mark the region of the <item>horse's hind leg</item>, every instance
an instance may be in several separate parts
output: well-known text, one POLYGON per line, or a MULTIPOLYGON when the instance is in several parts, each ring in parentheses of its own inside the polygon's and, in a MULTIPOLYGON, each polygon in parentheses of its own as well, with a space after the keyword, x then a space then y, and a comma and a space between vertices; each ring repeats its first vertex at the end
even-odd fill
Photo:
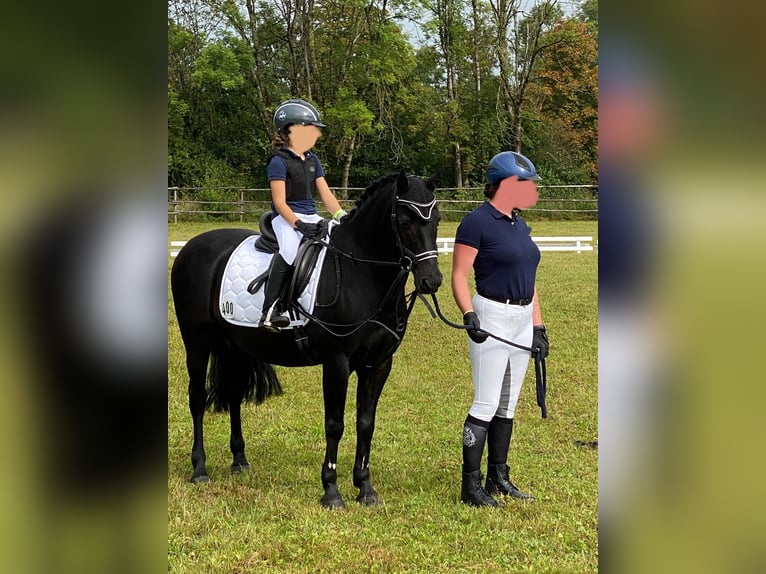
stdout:
POLYGON ((193 445, 191 455, 193 470, 191 482, 197 483, 210 481, 206 465, 206 457, 203 436, 203 419, 207 401, 206 376, 210 349, 203 345, 192 345, 187 343, 187 368, 190 380, 188 389, 189 395, 189 405, 193 423, 193 445))
POLYGON ((254 380, 250 363, 246 354, 226 340, 222 338, 217 341, 212 350, 212 363, 209 376, 208 402, 213 404, 216 411, 221 412, 228 411, 230 419, 230 447, 233 458, 230 472, 234 474, 249 470, 250 466, 245 455, 245 444, 242 432, 241 417, 241 405, 245 396, 252 390, 251 384, 254 380))
POLYGON ((231 362, 230 367, 227 372, 228 404, 230 419, 230 448, 233 459, 231 467, 232 474, 237 474, 251 470, 245 454, 245 443, 242 431, 241 418, 241 407, 246 391, 251 372, 251 368, 245 355, 232 350, 228 356, 231 362))
POLYGON ((385 383, 389 375, 392 364, 391 356, 375 367, 357 369, 358 380, 357 393, 357 444, 353 475, 353 483, 360 491, 356 501, 367 506, 376 505, 379 501, 378 494, 372 486, 369 469, 371 444, 374 431, 377 405, 385 383))
POLYGON ((250 470, 250 465, 246 458, 245 451, 245 444, 241 427, 241 398, 240 401, 230 404, 230 423, 231 427, 230 442, 230 447, 233 457, 233 461, 231 467, 232 474, 236 474, 250 470))

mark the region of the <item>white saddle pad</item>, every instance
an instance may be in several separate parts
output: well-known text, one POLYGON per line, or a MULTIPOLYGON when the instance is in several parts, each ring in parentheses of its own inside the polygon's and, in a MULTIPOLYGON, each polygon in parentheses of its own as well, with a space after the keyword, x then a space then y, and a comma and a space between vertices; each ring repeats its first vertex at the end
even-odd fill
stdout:
MULTIPOLYGON (((255 249, 254 243, 258 236, 253 234, 235 248, 227 263, 223 276, 219 300, 219 308, 224 319, 228 322, 240 326, 257 327, 261 317, 264 297, 263 284, 254 295, 246 291, 249 284, 268 269, 272 254, 260 252, 255 249)), ((327 249, 323 247, 318 256, 316 265, 312 272, 307 286, 298 298, 300 305, 309 313, 313 313, 319 276, 327 249)), ((304 315, 290 308, 289 314, 291 323, 288 329, 304 325, 310 320, 304 315)), ((333 227, 334 222, 330 222, 329 229, 333 227)))

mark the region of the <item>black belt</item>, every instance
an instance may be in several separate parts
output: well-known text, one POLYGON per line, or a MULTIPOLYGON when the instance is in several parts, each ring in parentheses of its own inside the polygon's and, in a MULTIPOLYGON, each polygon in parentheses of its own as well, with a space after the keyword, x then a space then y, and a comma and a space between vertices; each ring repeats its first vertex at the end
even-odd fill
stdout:
POLYGON ((485 298, 495 302, 511 305, 517 305, 524 306, 528 305, 532 303, 533 299, 524 299, 514 300, 485 295, 481 293, 479 295, 485 298))

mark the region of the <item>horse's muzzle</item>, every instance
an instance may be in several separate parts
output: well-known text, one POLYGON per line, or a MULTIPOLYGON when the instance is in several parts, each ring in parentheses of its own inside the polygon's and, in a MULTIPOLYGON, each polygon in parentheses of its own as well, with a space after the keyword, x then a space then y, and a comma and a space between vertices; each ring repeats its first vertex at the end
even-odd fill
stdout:
POLYGON ((440 287, 443 279, 438 267, 433 272, 423 273, 418 273, 416 269, 414 280, 416 290, 422 294, 429 294, 436 293, 440 287))

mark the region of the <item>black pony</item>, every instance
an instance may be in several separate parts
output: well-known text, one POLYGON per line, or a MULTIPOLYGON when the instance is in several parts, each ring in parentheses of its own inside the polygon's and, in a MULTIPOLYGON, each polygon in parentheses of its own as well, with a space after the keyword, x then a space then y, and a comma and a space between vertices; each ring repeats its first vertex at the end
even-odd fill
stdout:
POLYGON ((356 501, 369 506, 378 503, 378 495, 371 483, 369 467, 377 404, 392 365, 392 357, 405 333, 410 309, 404 292, 409 271, 413 271, 415 291, 423 294, 436 293, 443 280, 437 264, 436 234, 440 217, 433 191, 434 182, 401 173, 381 177, 365 191, 354 209, 332 233, 317 290, 312 319, 302 330, 309 346, 304 345, 292 328, 273 333, 263 329, 234 325, 225 321, 217 304, 223 271, 231 252, 254 231, 242 229, 218 229, 194 237, 182 249, 174 262, 171 278, 173 298, 188 361, 190 410, 193 418, 194 440, 192 450, 193 482, 209 481, 203 439, 203 417, 206 406, 229 411, 231 426, 230 446, 233 456, 232 473, 248 469, 240 417, 242 400, 255 397, 257 402, 282 391, 272 364, 287 366, 323 365, 323 392, 325 416, 326 453, 320 476, 325 490, 320 502, 327 507, 345 506, 337 485, 337 452, 344 429, 344 413, 349 375, 357 372, 357 443, 352 482, 360 491, 356 501), (206 374, 210 355, 213 359, 207 389, 206 374))

